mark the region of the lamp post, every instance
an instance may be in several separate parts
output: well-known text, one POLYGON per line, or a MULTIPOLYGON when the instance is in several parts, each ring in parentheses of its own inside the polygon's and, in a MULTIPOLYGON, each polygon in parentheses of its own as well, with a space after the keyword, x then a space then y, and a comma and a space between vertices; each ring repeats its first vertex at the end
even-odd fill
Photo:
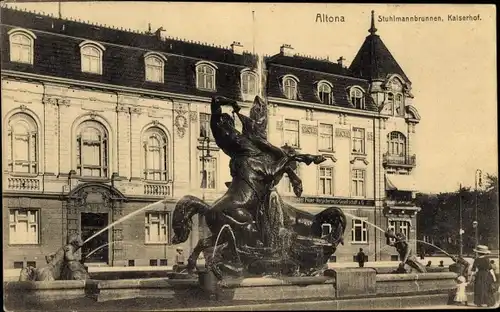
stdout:
MULTIPOLYGON (((202 154, 201 158, 202 166, 202 179, 201 183, 202 193, 202 200, 205 201, 205 190, 207 187, 208 182, 207 179, 207 174, 206 170, 205 163, 211 160, 210 147, 210 138, 207 134, 207 136, 203 137, 201 148, 202 154)), ((200 215, 200 225, 202 225, 202 233, 205 234, 205 227, 203 223, 204 218, 200 215)), ((205 237, 205 235, 202 236, 205 237)))
POLYGON ((460 183, 459 196, 459 236, 460 242, 459 240, 460 245, 459 256, 462 257, 463 253, 463 234, 464 232, 462 228, 462 186, 460 183))
POLYGON ((478 186, 480 187, 482 184, 482 170, 478 169, 475 172, 475 219, 473 223, 473 225, 475 232, 475 243, 476 247, 479 243, 478 224, 478 186))

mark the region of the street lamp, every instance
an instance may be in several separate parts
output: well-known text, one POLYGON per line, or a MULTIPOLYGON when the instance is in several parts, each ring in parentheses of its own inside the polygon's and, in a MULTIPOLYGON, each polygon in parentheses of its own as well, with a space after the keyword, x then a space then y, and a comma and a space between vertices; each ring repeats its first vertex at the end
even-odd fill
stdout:
POLYGON ((479 243, 478 226, 478 186, 480 187, 482 184, 482 170, 478 169, 477 169, 475 173, 475 219, 473 223, 473 226, 475 230, 475 243, 476 247, 479 243))
POLYGON ((460 245, 459 256, 462 257, 463 253, 463 236, 462 236, 464 232, 462 228, 462 184, 460 184, 459 195, 459 241, 460 245))
MULTIPOLYGON (((210 161, 212 157, 210 153, 210 138, 207 134, 207 136, 204 136, 202 141, 201 148, 202 154, 201 158, 202 166, 202 179, 201 183, 202 193, 202 200, 205 201, 205 190, 208 184, 207 177, 208 179, 207 174, 205 166, 205 163, 210 161)), ((203 216, 200 215, 200 225, 202 225, 202 233, 206 234, 205 233, 205 227, 202 220, 204 220, 203 216)))

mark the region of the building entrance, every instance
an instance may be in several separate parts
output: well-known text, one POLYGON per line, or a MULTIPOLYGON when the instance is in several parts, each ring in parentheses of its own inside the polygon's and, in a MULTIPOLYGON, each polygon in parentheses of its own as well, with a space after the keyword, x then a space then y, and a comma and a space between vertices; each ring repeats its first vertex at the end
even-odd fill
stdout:
MULTIPOLYGON (((109 257, 109 240, 108 229, 87 243, 82 248, 82 257, 84 257, 91 252, 99 248, 99 249, 86 258, 85 262, 92 263, 108 263, 109 257)), ((100 230, 104 228, 108 225, 108 213, 81 213, 81 233, 83 242, 100 230)))

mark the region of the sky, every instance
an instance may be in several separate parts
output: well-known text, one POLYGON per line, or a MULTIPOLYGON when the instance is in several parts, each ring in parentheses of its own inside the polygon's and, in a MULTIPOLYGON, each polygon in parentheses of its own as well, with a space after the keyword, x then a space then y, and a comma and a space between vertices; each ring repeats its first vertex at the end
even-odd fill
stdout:
MULTIPOLYGON (((352 61, 368 33, 371 10, 375 10, 377 32, 411 81, 415 106, 421 117, 421 122, 417 125, 414 145, 417 152, 417 165, 414 173, 420 191, 434 193, 456 191, 460 185, 474 187, 476 169, 481 169, 485 173, 498 175, 497 145, 496 8, 492 5, 411 4, 397 5, 367 4, 236 3, 194 3, 142 2, 61 2, 61 17, 147 32, 149 22, 153 31, 162 26, 170 36, 225 46, 229 46, 234 40, 242 43, 247 51, 270 55, 278 53, 281 44, 291 44, 296 53, 335 61, 342 55, 347 65, 352 61), (378 16, 442 16, 443 22, 378 22, 378 16), (455 22, 448 21, 448 14, 480 16, 480 20, 475 21, 455 22), (332 16, 343 16, 344 22, 320 22, 317 18, 318 13, 332 16)), ((58 2, 38 3, 12 3, 9 5, 58 16, 58 2)))

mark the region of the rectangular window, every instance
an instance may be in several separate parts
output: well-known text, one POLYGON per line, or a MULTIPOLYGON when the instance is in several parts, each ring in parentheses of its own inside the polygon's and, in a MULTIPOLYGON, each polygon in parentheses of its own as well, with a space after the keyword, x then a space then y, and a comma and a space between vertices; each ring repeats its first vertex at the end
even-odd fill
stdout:
POLYGON ((200 113, 200 132, 199 137, 202 138, 210 138, 211 142, 215 140, 211 131, 210 124, 210 122, 211 114, 204 113, 200 113))
POLYGON ((39 210, 28 209, 24 209, 10 209, 9 214, 9 244, 39 244, 39 210))
POLYGON ((14 264, 14 269, 23 269, 24 267, 24 262, 20 261, 15 261, 14 264))
POLYGON ((285 144, 286 144, 292 147, 299 147, 299 122, 300 121, 296 120, 285 119, 284 126, 285 144))
POLYGON ((353 219, 352 222, 352 242, 355 243, 368 243, 368 235, 367 224, 365 221, 358 219, 353 219))
POLYGON ((217 159, 213 157, 204 160, 200 156, 200 173, 201 189, 216 189, 217 185, 217 159))
POLYGON ((364 154, 365 152, 365 130, 361 128, 353 128, 353 153, 364 154))
POLYGON ((107 142, 106 138, 100 135, 93 138, 86 137, 82 135, 77 137, 77 168, 81 176, 98 177, 103 177, 107 176, 107 142))
POLYGON ((319 170, 319 194, 322 195, 333 195, 333 168, 329 167, 320 167, 319 170))
POLYGON ((352 196, 359 197, 364 197, 365 195, 365 170, 357 169, 353 169, 352 172, 352 191, 351 189, 352 196))
POLYGON ((399 221, 398 223, 399 228, 399 232, 401 232, 405 235, 406 239, 409 239, 409 237, 410 223, 407 221, 399 221))
POLYGON ((168 243, 169 239, 169 213, 165 212, 147 212, 145 216, 145 243, 160 243, 164 244, 168 243))
POLYGON ((332 151, 333 149, 333 126, 328 124, 320 124, 320 140, 319 149, 322 150, 332 151))

